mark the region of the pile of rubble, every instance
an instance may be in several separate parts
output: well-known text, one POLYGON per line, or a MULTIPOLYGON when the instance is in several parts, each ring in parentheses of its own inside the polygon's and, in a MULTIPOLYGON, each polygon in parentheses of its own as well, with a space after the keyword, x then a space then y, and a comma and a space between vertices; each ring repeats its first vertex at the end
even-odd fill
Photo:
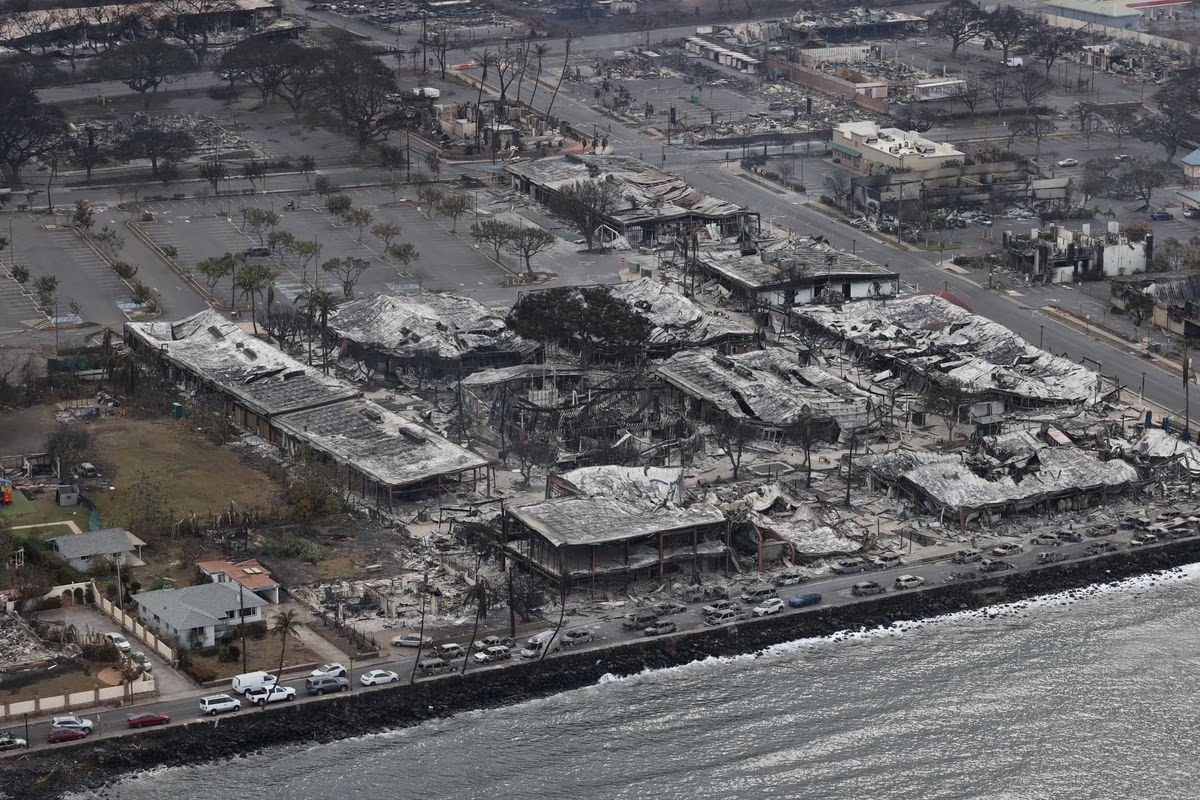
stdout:
POLYGON ((0 613, 0 674, 52 660, 56 654, 45 646, 39 637, 14 614, 0 613))

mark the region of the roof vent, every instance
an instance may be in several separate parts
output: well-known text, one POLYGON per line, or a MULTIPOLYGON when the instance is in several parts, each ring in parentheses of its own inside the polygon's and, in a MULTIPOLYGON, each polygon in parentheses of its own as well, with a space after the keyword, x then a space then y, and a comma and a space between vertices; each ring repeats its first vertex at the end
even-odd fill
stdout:
POLYGON ((425 437, 418 431, 404 427, 400 427, 398 431, 401 436, 413 443, 418 444, 424 444, 426 441, 425 437))

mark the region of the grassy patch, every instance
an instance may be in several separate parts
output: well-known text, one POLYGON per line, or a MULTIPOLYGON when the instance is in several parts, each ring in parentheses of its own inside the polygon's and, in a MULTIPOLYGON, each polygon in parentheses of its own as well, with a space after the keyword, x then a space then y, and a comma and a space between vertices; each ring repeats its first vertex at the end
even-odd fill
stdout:
POLYGON ((113 492, 96 498, 104 524, 116 524, 105 514, 111 510, 124 485, 128 485, 140 470, 163 478, 167 506, 175 520, 193 514, 202 518, 228 511, 232 502, 241 508, 265 508, 271 494, 277 487, 265 474, 242 463, 236 452, 209 443, 187 432, 186 423, 168 419, 154 420, 136 420, 128 418, 111 418, 93 428, 96 449, 108 475, 113 476, 113 492))
MULTIPOLYGON (((246 670, 265 670, 274 674, 279 669, 282 641, 280 637, 272 633, 261 639, 246 638, 246 670)), ((199 656, 197 651, 193 651, 192 662, 198 666, 203 665, 213 670, 217 679, 231 678, 244 672, 241 656, 234 662, 221 662, 217 656, 205 657, 199 656)), ((306 645, 305 640, 290 635, 287 640, 287 653, 284 658, 284 667, 305 663, 321 661, 320 657, 306 645)), ((236 638, 231 643, 240 648, 241 640, 236 638)), ((316 636, 311 633, 305 633, 304 636, 316 636)))

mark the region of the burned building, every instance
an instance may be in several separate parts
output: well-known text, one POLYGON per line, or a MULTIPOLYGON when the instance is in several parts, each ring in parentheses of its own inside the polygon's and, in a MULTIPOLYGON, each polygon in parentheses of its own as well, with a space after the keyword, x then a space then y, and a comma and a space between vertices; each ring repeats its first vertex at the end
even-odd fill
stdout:
POLYGON ((786 324, 788 313, 793 306, 815 302, 832 294, 843 300, 894 296, 899 290, 899 275, 887 267, 835 248, 821 238, 786 237, 761 240, 750 246, 746 242, 703 245, 687 257, 688 281, 698 281, 726 300, 730 307, 746 311, 768 312, 781 325, 786 324))
POLYGON ((352 301, 338 307, 329 320, 329 336, 343 345, 343 353, 363 363, 368 369, 390 377, 414 376, 428 378, 466 375, 478 370, 531 362, 540 359, 541 346, 522 339, 507 328, 502 317, 474 299, 457 295, 420 291, 403 295, 381 294, 352 301))
POLYGON ((507 164, 503 169, 511 177, 512 187, 552 209, 561 204, 559 197, 563 189, 581 182, 606 181, 618 186, 618 198, 606 213, 596 232, 596 240, 606 246, 622 241, 633 247, 674 240, 678 235, 704 230, 710 239, 734 235, 758 228, 758 214, 740 206, 702 193, 682 179, 632 156, 587 154, 558 156, 507 164))
POLYGON ((675 487, 680 481, 680 469, 638 474, 639 470, 613 472, 608 468, 611 481, 567 475, 553 486, 569 494, 506 510, 507 552, 514 558, 548 578, 553 584, 588 588, 593 592, 624 587, 646 580, 699 583, 705 575, 726 574, 731 567, 728 528, 724 514, 715 506, 699 503, 684 508, 675 502, 675 487), (590 495, 576 494, 579 485, 604 494, 590 495))
POLYGON ((773 442, 806 435, 810 442, 824 441, 837 442, 842 436, 868 429, 874 422, 871 396, 853 385, 830 376, 818 367, 800 365, 795 354, 778 348, 727 356, 706 349, 681 352, 654 367, 654 372, 668 389, 664 403, 676 406, 682 416, 720 425, 731 422, 748 425, 755 430, 756 438, 773 442))
POLYGON ((1145 321, 1164 331, 1188 337, 1200 335, 1200 273, 1184 273, 1172 275, 1138 275, 1112 279, 1110 286, 1110 303, 1112 307, 1126 313, 1138 323, 1145 321))
POLYGON ((396 501, 412 494, 439 491, 447 484, 490 479, 490 464, 485 458, 446 439, 414 421, 407 420, 362 397, 360 390, 338 379, 324 375, 250 335, 218 313, 209 309, 177 322, 126 323, 125 342, 161 372, 162 376, 210 403, 244 429, 294 454, 304 449, 338 465, 347 487, 372 504, 389 507, 396 501))
POLYGON ((515 444, 534 434, 552 437, 561 447, 560 462, 580 465, 618 463, 658 463, 677 451, 690 428, 676 414, 664 413, 659 387, 643 373, 580 368, 559 363, 550 363, 481 371, 465 378, 461 383, 463 409, 472 434, 505 454, 515 444))
POLYGON ((651 358, 665 358, 684 348, 713 348, 729 353, 742 351, 756 347, 755 331, 723 314, 708 311, 673 286, 646 278, 609 287, 613 296, 628 303, 639 314, 647 319, 652 326, 647 345, 647 355, 651 358))
POLYGON ((884 303, 847 304, 839 308, 820 306, 797 308, 793 315, 797 324, 813 326, 842 340, 869 369, 888 370, 903 384, 921 393, 934 386, 956 383, 975 402, 998 400, 1006 409, 1076 404, 1088 407, 1103 402, 1117 391, 1116 382, 1067 359, 1039 350, 1005 327, 935 295, 918 295, 884 303))
POLYGON ((1153 255, 1154 239, 1149 233, 1143 241, 1133 241, 1120 232, 1120 223, 1108 222, 1108 230, 1093 236, 1090 224, 1082 224, 1080 233, 1056 226, 1046 230, 1032 229, 1027 235, 1003 233, 1003 242, 1009 267, 1028 275, 1031 282, 1057 284, 1145 273, 1153 255))
POLYGON ((1026 430, 991 439, 988 447, 976 453, 941 454, 903 450, 863 457, 873 488, 888 490, 890 496, 914 501, 925 513, 938 515, 947 524, 962 528, 976 520, 995 521, 1001 517, 1021 513, 1044 513, 1086 508, 1122 493, 1139 480, 1138 469, 1121 459, 1102 460, 1093 452, 1069 443, 1061 444, 1026 430))

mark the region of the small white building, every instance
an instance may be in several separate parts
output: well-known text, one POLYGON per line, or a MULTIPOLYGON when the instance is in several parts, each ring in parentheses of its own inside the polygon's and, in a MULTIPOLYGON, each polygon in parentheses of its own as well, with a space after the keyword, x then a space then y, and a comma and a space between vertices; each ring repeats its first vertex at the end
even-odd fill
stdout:
POLYGON ((917 173, 941 169, 947 161, 956 160, 963 162, 966 154, 951 145, 927 139, 914 132, 893 128, 882 128, 872 121, 838 123, 834 128, 830 148, 837 154, 850 159, 855 167, 867 170, 883 172, 901 170, 917 173))
POLYGON ((251 591, 242 591, 235 582, 218 582, 176 589, 155 590, 134 595, 133 600, 137 603, 140 620, 160 636, 183 649, 213 647, 221 633, 242 623, 261 621, 267 601, 251 591))
POLYGON ((96 562, 105 562, 127 566, 140 566, 144 564, 140 557, 145 541, 120 528, 111 528, 58 537, 50 539, 50 545, 60 558, 72 567, 82 572, 88 572, 96 562))

